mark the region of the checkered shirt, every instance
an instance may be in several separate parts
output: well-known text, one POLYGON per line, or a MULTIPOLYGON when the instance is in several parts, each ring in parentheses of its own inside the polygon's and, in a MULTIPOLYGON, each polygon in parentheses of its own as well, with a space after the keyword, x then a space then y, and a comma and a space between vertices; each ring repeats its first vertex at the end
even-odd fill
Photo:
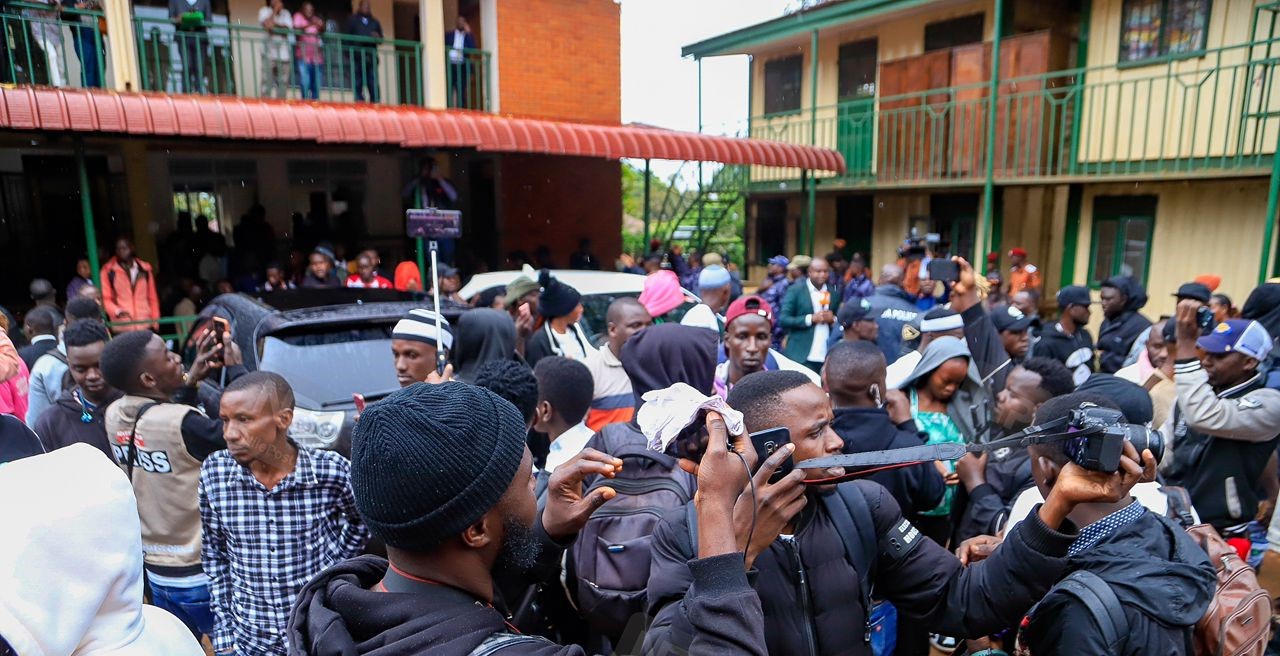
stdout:
POLYGON ((209 579, 216 624, 212 639, 216 653, 234 648, 239 655, 287 654, 286 626, 291 606, 302 587, 320 572, 336 562, 359 554, 368 539, 368 531, 357 511, 350 483, 350 462, 337 453, 298 447, 296 469, 269 491, 225 450, 214 453, 203 464, 199 485, 199 497, 203 531, 202 562, 209 579))
POLYGON ((1081 529, 1077 538, 1069 548, 1068 553, 1069 557, 1078 555, 1114 533, 1118 529, 1140 518, 1146 510, 1142 504, 1136 500, 1121 510, 1116 511, 1081 529))

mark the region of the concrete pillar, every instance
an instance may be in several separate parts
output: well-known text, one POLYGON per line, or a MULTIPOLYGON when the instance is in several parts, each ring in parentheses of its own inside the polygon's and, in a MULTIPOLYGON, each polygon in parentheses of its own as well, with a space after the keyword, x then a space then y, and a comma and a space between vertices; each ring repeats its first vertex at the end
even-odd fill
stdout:
POLYGON ((445 32, 443 0, 419 0, 419 20, 421 39, 423 46, 423 64, 422 69, 425 106, 431 109, 447 109, 447 91, 444 32, 445 32))
POLYGON ((131 229, 138 257, 158 267, 158 252, 157 237, 160 227, 151 204, 152 187, 156 182, 149 169, 146 146, 137 140, 121 141, 120 149, 130 204, 131 229))
POLYGON ((481 0, 481 32, 485 40, 480 46, 489 52, 488 86, 490 97, 490 113, 500 113, 500 80, 499 69, 500 65, 499 48, 500 40, 498 14, 498 0, 481 0))
POLYGON ((131 11, 131 3, 120 0, 114 0, 103 3, 108 35, 105 36, 106 48, 110 62, 108 69, 110 77, 107 81, 112 89, 119 91, 142 91, 141 87, 134 27, 131 11))

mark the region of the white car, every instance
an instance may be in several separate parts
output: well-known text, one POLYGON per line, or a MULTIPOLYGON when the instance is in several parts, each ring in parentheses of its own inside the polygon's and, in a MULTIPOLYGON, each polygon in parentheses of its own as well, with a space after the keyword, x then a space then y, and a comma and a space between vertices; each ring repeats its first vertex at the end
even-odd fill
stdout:
MULTIPOLYGON (((606 315, 609 304, 617 298, 624 296, 638 297, 643 289, 645 276, 628 273, 599 271, 565 270, 552 270, 553 277, 581 292, 584 309, 583 328, 597 346, 606 330, 606 315)), ((536 280, 537 272, 513 270, 478 274, 472 277, 458 294, 469 303, 473 297, 488 289, 507 285, 521 275, 527 275, 536 280)), ((672 313, 677 322, 684 312, 699 302, 698 296, 684 289, 686 303, 672 313)))

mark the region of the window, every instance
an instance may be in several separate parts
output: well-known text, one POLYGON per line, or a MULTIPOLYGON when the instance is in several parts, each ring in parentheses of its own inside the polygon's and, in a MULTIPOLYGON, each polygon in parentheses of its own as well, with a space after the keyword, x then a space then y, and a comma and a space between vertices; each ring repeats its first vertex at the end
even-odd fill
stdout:
POLYGON ((765 199, 757 202, 755 241, 757 248, 756 262, 762 265, 766 264, 769 258, 786 253, 787 220, 786 222, 787 203, 785 199, 765 199))
POLYGON ((1168 55, 1179 55, 1197 53, 1205 48, 1211 0, 1125 0, 1122 11, 1120 62, 1136 62, 1168 55))
POLYGON ((188 212, 193 221, 203 217, 211 231, 216 233, 221 232, 218 196, 209 188, 199 190, 184 185, 175 187, 173 194, 173 203, 175 220, 181 212, 188 212))
POLYGON ((766 62, 764 66, 764 109, 766 114, 772 114, 796 111, 801 109, 803 56, 796 55, 791 57, 766 62))
POLYGON ((984 35, 984 15, 980 13, 954 19, 927 24, 924 33, 924 48, 926 52, 982 42, 984 35))
POLYGON ((841 45, 838 54, 838 92, 840 101, 852 99, 869 98, 874 97, 876 90, 877 58, 878 43, 875 38, 841 45))
POLYGON ((1089 278, 1090 285, 1096 287, 1109 277, 1121 275, 1130 276, 1145 285, 1147 281, 1149 257, 1155 217, 1156 197, 1152 196, 1132 197, 1099 197, 1095 200, 1089 278))

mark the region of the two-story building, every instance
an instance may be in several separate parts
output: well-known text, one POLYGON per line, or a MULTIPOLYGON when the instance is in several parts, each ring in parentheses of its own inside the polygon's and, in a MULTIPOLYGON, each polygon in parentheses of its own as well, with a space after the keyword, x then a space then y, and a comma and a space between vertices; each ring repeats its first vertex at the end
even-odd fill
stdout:
POLYGON ((1066 283, 1096 285, 1110 275, 1131 274, 1148 285, 1152 299, 1146 312, 1153 317, 1172 311, 1171 291, 1197 274, 1214 272, 1223 278, 1222 290, 1240 300, 1276 267, 1275 229, 1280 166, 1275 157, 1280 130, 1280 2, 1260 0, 831 0, 803 11, 686 46, 683 54, 697 58, 747 54, 750 58, 750 136, 837 149, 848 163, 845 174, 809 174, 795 169, 752 167, 749 186, 747 251, 755 266, 777 253, 829 252, 834 238, 846 239, 848 252, 868 254, 874 268, 898 258, 897 250, 911 231, 939 236, 941 250, 980 260, 1013 247, 1025 247, 1046 275, 1049 292, 1066 283))
POLYGON ((117 236, 132 236, 143 259, 164 265, 172 256, 163 249, 179 220, 190 220, 231 242, 240 219, 260 206, 279 241, 271 255, 286 262, 303 235, 328 241, 352 254, 360 248, 378 247, 386 267, 415 258, 416 244, 405 237, 405 209, 421 201, 421 194, 403 193, 430 157, 457 192, 464 228, 457 258, 466 270, 502 267, 509 252, 545 249, 550 261, 564 266, 582 239, 590 239, 595 256, 609 263, 621 250, 621 158, 693 160, 739 164, 768 163, 840 171, 843 162, 832 150, 620 125, 620 6, 611 0, 369 0, 370 16, 354 15, 362 2, 349 0, 283 0, 292 20, 281 26, 265 0, 212 0, 207 16, 202 1, 178 2, 179 13, 171 16, 168 0, 109 0, 55 13, 48 3, 12 0, 0 6, 0 245, 8 256, 0 303, 25 304, 25 284, 35 276, 63 285, 86 252, 96 268, 117 236))

